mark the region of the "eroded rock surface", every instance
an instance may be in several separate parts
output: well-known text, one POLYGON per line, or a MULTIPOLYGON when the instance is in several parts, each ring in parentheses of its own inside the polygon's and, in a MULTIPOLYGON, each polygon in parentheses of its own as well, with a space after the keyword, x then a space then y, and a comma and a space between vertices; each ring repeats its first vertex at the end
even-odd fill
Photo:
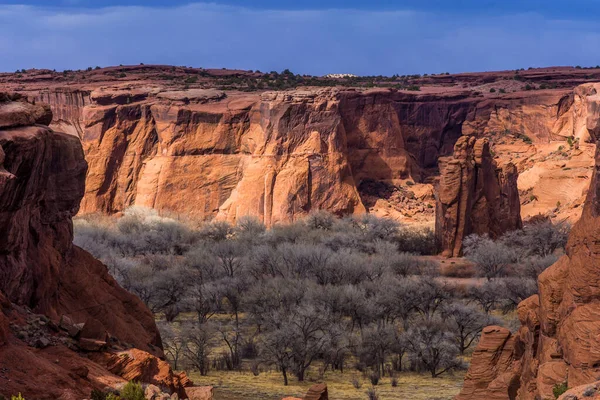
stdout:
POLYGON ((156 357, 163 354, 160 338, 152 315, 139 299, 122 289, 108 273, 106 267, 86 252, 72 244, 72 218, 77 212, 84 190, 86 164, 79 139, 74 136, 56 132, 41 123, 50 123, 49 108, 24 102, 23 98, 0 94, 0 113, 4 121, 13 121, 0 127, 0 272, 0 395, 7 396, 21 392, 25 398, 44 399, 77 399, 88 398, 92 389, 114 388, 124 384, 134 370, 136 379, 160 383, 174 391, 185 393, 182 388, 191 384, 185 375, 174 374, 165 362, 156 357), (91 361, 95 357, 112 358, 114 349, 126 349, 134 355, 125 368, 112 370, 102 363, 91 361))
POLYGON ((518 173, 516 167, 511 162, 499 168, 491 156, 488 138, 477 139, 471 136, 463 136, 456 143, 453 157, 440 159, 441 176, 437 188, 436 235, 444 256, 455 257, 462 255, 463 238, 471 234, 488 235, 492 238, 496 238, 509 231, 519 229, 522 225, 520 214, 520 203, 517 185, 518 173))
MULTIPOLYGON (((523 301, 518 308, 521 329, 513 335, 508 335, 504 346, 494 347, 494 352, 511 355, 502 357, 509 360, 500 364, 486 352, 490 341, 482 340, 475 353, 463 390, 457 399, 484 399, 495 398, 529 400, 554 397, 552 390, 555 385, 567 382, 569 387, 591 384, 600 377, 600 279, 600 198, 600 149, 597 144, 594 173, 581 218, 571 231, 565 255, 556 263, 541 274, 538 280, 539 294, 523 301)), ((590 86, 588 109, 594 111, 595 88, 590 86)), ((596 112, 596 119, 588 114, 588 123, 591 127, 600 117, 596 112)), ((586 129, 596 141, 600 138, 595 129, 586 129)))

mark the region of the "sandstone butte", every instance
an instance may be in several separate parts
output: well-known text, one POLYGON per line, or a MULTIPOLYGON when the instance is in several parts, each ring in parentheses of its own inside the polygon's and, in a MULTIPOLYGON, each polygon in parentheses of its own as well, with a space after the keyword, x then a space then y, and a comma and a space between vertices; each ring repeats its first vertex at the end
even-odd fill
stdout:
POLYGON ((19 96, 0 93, 0 354, 0 394, 7 396, 21 392, 26 398, 75 400, 89 397, 92 389, 117 388, 132 379, 154 384, 186 396, 185 388, 193 383, 183 374, 175 374, 163 358, 161 339, 152 315, 140 300, 120 287, 108 273, 106 267, 86 252, 72 244, 73 233, 72 218, 77 212, 83 195, 87 166, 81 144, 77 137, 52 131, 47 125, 53 117, 49 107, 31 104, 19 96))
MULTIPOLYGON (((527 400, 554 398, 553 389, 555 385, 565 383, 574 390, 560 397, 565 400, 574 400, 580 398, 596 398, 600 375, 600 284, 598 279, 600 273, 600 183, 598 173, 600 166, 600 147, 597 146, 594 171, 582 215, 571 231, 565 255, 557 262, 541 274, 538 280, 539 294, 525 300, 517 307, 521 328, 514 334, 504 328, 492 326, 484 329, 481 340, 476 349, 462 390, 456 400, 501 399, 512 399, 527 400)), ((600 138, 598 104, 600 98, 596 93, 598 83, 578 89, 583 101, 588 103, 587 130, 596 143, 600 138)))
MULTIPOLYGON (((135 204, 203 219, 216 218, 233 221, 244 215, 255 215, 268 225, 295 220, 315 209, 325 209, 340 215, 368 212, 410 223, 434 226, 435 213, 434 187, 444 163, 439 158, 451 157, 459 137, 488 138, 490 152, 483 169, 474 164, 463 171, 497 178, 503 196, 509 197, 511 223, 502 227, 514 228, 516 192, 510 186, 515 175, 491 171, 513 163, 518 173, 517 188, 522 219, 526 220, 540 213, 559 221, 578 219, 593 168, 593 144, 589 142, 587 116, 594 113, 585 96, 586 81, 600 78, 600 70, 558 67, 535 70, 428 76, 412 81, 422 87, 420 93, 386 88, 303 87, 285 91, 261 91, 219 90, 225 77, 256 78, 262 75, 244 71, 210 70, 162 66, 126 66, 64 74, 37 69, 18 74, 0 74, 0 90, 16 91, 39 103, 49 104, 55 117, 50 127, 80 138, 89 167, 80 213, 115 213, 135 204), (524 90, 526 81, 540 90, 524 90)), ((461 196, 473 200, 476 209, 498 189, 495 185, 463 188, 461 196)), ((469 224, 438 235, 448 242, 447 254, 455 253, 461 242, 452 236, 487 230, 469 224)), ((448 203, 448 188, 440 188, 450 214, 445 217, 447 227, 459 210, 448 203)), ((459 211, 470 216, 473 209, 459 211)))

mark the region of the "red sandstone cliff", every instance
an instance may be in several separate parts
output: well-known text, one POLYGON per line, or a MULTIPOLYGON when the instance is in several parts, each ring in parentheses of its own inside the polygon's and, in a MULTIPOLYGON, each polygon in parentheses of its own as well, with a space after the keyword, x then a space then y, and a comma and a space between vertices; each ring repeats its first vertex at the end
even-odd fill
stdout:
MULTIPOLYGON (((474 353, 472 363, 465 379, 464 387, 457 400, 496 399, 514 399, 527 400, 553 398, 552 389, 555 384, 568 382, 569 388, 597 381, 600 374, 600 281, 600 248, 598 244, 600 236, 600 147, 597 146, 593 179, 590 185, 582 217, 571 231, 566 254, 555 264, 541 274, 539 278, 539 294, 524 301, 518 307, 521 328, 514 335, 504 328, 489 327, 484 330, 481 341, 474 353)), ((597 85, 588 85, 579 89, 578 94, 586 103, 588 129, 594 140, 600 139, 596 128, 599 119, 597 85)))
POLYGON ((81 138, 89 168, 81 212, 118 212, 132 204, 191 214, 201 218, 216 217, 233 221, 241 215, 254 214, 268 224, 298 219, 313 209, 324 208, 338 214, 369 212, 410 222, 433 223, 432 177, 437 175, 438 158, 451 155, 457 139, 464 135, 488 138, 495 155, 502 164, 513 162, 521 175, 518 184, 524 218, 544 212, 552 217, 576 219, 580 215, 584 189, 590 184, 592 154, 584 142, 589 139, 586 102, 575 87, 596 72, 557 68, 521 72, 523 79, 556 84, 558 89, 522 91, 513 71, 428 77, 421 80, 421 93, 386 89, 301 88, 282 92, 215 91, 220 74, 253 75, 238 71, 200 71, 200 82, 187 89, 177 78, 193 76, 198 71, 160 66, 121 67, 128 77, 116 78, 119 68, 108 68, 66 78, 50 71, 29 72, 20 78, 10 74, 0 75, 0 84, 20 90, 30 97, 50 105, 55 115, 53 127, 81 138), (567 146, 566 137, 580 138, 577 150, 567 146), (379 182, 399 190, 390 195, 390 190, 377 190, 379 182), (493 88, 505 88, 507 93, 489 92, 493 88))
POLYGON ((315 208, 324 208, 338 214, 359 213, 365 210, 363 199, 357 188, 364 179, 400 184, 407 181, 423 182, 436 169, 438 157, 450 154, 457 139, 467 133, 491 137, 515 129, 540 141, 571 134, 572 112, 558 109, 562 93, 554 93, 493 100, 472 97, 466 93, 418 95, 382 90, 366 92, 325 89, 279 93, 248 94, 242 93, 195 90, 181 93, 126 90, 95 90, 87 100, 80 101, 81 92, 39 95, 67 118, 58 127, 72 121, 72 132, 80 134, 90 168, 81 212, 117 212, 133 204, 232 220, 242 215, 253 214, 270 223, 294 220, 315 208), (77 112, 62 110, 65 104, 86 104, 77 112))
POLYGON ((123 377, 138 376, 142 379, 185 394, 183 386, 191 384, 184 376, 174 375, 167 363, 154 356, 162 356, 161 340, 152 315, 139 299, 122 289, 108 273, 106 267, 87 253, 72 244, 72 217, 77 213, 83 193, 87 167, 79 138, 56 132, 47 127, 53 117, 48 107, 28 103, 18 96, 0 93, 0 232, 0 320, 0 394, 6 396, 21 392, 26 398, 43 399, 86 399, 93 388, 101 389, 125 383, 123 377), (91 354, 110 360, 111 355, 97 352, 131 348, 125 374, 100 359, 93 363, 87 356, 91 354))

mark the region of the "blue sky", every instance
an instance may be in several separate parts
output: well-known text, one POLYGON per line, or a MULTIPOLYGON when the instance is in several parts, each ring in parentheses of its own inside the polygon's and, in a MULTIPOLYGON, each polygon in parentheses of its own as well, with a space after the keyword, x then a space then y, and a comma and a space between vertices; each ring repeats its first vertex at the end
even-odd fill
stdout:
POLYGON ((0 0, 0 72, 33 67, 41 68, 72 69, 123 64, 155 63, 220 68, 260 69, 264 71, 290 69, 297 73, 322 74, 340 72, 363 74, 391 74, 454 72, 509 69, 559 65, 600 65, 600 25, 596 20, 600 13, 600 0, 539 1, 535 0, 405 0, 227 0, 208 2, 193 2, 181 0, 0 0))

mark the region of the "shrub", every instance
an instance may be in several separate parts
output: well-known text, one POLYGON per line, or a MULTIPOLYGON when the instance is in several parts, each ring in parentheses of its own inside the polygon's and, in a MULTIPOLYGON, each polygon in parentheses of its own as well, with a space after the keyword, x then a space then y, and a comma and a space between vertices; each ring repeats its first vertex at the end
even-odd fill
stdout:
POLYGON ((496 89, 495 88, 491 88, 490 91, 490 93, 495 93, 496 91, 496 89))
POLYGON ((17 396, 11 396, 11 400, 25 400, 22 396, 20 392, 17 396))
POLYGON ((141 384, 131 381, 126 384, 123 388, 120 393, 120 397, 124 400, 145 400, 144 390, 141 384))
POLYGON ((368 400, 378 400, 379 398, 379 397, 375 388, 372 387, 368 389, 366 393, 368 397, 368 400))
POLYGON ((351 381, 352 384, 354 388, 359 389, 362 387, 362 383, 360 379, 357 377, 353 377, 351 381))
POLYGON ((393 387, 397 387, 398 385, 398 379, 395 377, 394 376, 391 380, 391 386, 393 387))
POLYGON ((372 372, 369 377, 371 384, 374 386, 378 385, 380 378, 380 376, 378 372, 372 372))
POLYGON ((557 399, 568 390, 568 386, 567 382, 562 382, 564 383, 558 383, 553 386, 553 394, 556 400, 557 399))
POLYGON ((513 249, 499 242, 495 242, 487 237, 478 237, 474 234, 465 239, 465 253, 468 259, 475 263, 479 276, 491 279, 495 277, 504 276, 509 265, 515 261, 516 255, 513 249))

